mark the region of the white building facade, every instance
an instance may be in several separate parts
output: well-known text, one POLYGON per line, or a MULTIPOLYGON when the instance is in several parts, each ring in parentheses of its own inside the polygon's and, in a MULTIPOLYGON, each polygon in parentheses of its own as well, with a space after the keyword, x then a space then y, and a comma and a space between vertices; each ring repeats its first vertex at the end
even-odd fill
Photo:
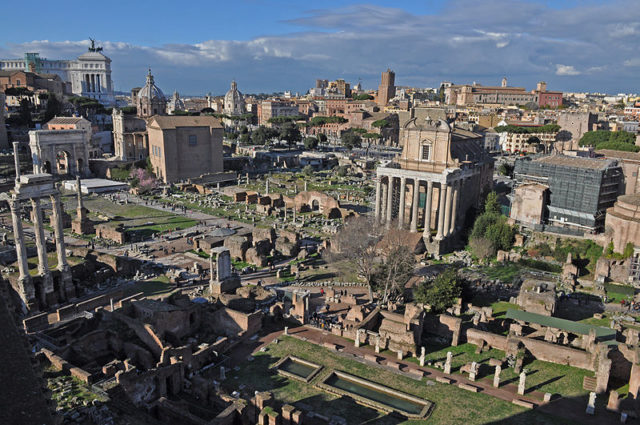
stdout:
POLYGON ((53 60, 41 58, 38 53, 26 53, 23 59, 0 59, 0 70, 7 71, 21 71, 59 75, 67 86, 67 91, 74 95, 92 98, 97 100, 104 105, 109 106, 116 104, 113 92, 113 83, 111 77, 111 59, 101 53, 101 48, 96 48, 93 43, 88 51, 74 60, 53 60))

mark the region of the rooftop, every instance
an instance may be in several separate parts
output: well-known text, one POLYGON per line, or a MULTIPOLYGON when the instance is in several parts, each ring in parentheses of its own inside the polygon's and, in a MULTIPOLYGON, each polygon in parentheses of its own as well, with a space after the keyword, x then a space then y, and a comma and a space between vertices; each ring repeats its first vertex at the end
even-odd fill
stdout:
POLYGON ((579 157, 573 157, 562 155, 550 155, 552 156, 547 156, 533 160, 535 162, 566 167, 590 169, 597 170, 603 170, 613 165, 613 161, 604 159, 600 159, 579 157))
POLYGON ((217 118, 212 116, 154 116, 151 121, 150 126, 154 126, 153 123, 158 127, 162 129, 174 129, 180 127, 202 127, 206 126, 214 128, 223 128, 221 121, 217 118))
POLYGON ((640 161, 640 152, 630 152, 622 151, 607 149, 602 149, 600 150, 595 150, 596 154, 602 155, 606 158, 630 160, 640 161))
POLYGON ((566 331, 575 334, 584 335, 588 335, 593 328, 597 338, 601 340, 611 340, 615 341, 616 335, 616 331, 612 329, 568 320, 555 317, 546 316, 521 310, 508 310, 506 314, 506 318, 530 323, 534 323, 549 327, 566 331))

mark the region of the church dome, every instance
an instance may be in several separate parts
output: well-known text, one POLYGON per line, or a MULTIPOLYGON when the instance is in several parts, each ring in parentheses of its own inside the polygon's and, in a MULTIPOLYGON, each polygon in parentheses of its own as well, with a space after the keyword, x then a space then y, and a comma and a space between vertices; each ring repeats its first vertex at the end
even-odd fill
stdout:
POLYGON ((166 99, 162 90, 155 85, 153 76, 150 69, 149 70, 145 86, 142 88, 138 94, 138 98, 144 98, 153 100, 155 99, 164 100, 166 99))
POLYGON ((237 85, 235 81, 232 81, 230 90, 225 94, 224 101, 224 113, 231 115, 241 115, 244 111, 244 103, 242 93, 237 89, 237 85))

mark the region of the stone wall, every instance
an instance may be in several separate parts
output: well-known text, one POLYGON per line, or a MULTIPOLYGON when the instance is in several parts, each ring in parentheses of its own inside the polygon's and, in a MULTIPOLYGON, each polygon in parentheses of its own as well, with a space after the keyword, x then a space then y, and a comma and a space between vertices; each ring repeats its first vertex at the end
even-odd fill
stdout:
POLYGON ((261 329, 262 323, 262 312, 260 311, 248 314, 227 308, 222 308, 213 313, 213 319, 209 322, 216 333, 233 337, 239 335, 237 334, 253 335, 261 329))

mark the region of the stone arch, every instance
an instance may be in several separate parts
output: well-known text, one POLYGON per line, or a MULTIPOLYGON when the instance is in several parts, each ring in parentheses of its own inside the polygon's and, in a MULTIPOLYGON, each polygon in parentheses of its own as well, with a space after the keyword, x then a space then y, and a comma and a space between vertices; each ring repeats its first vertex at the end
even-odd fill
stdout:
POLYGON ((56 150, 55 157, 55 163, 53 168, 56 172, 56 174, 70 174, 74 165, 75 165, 72 156, 68 151, 64 150, 56 150))

